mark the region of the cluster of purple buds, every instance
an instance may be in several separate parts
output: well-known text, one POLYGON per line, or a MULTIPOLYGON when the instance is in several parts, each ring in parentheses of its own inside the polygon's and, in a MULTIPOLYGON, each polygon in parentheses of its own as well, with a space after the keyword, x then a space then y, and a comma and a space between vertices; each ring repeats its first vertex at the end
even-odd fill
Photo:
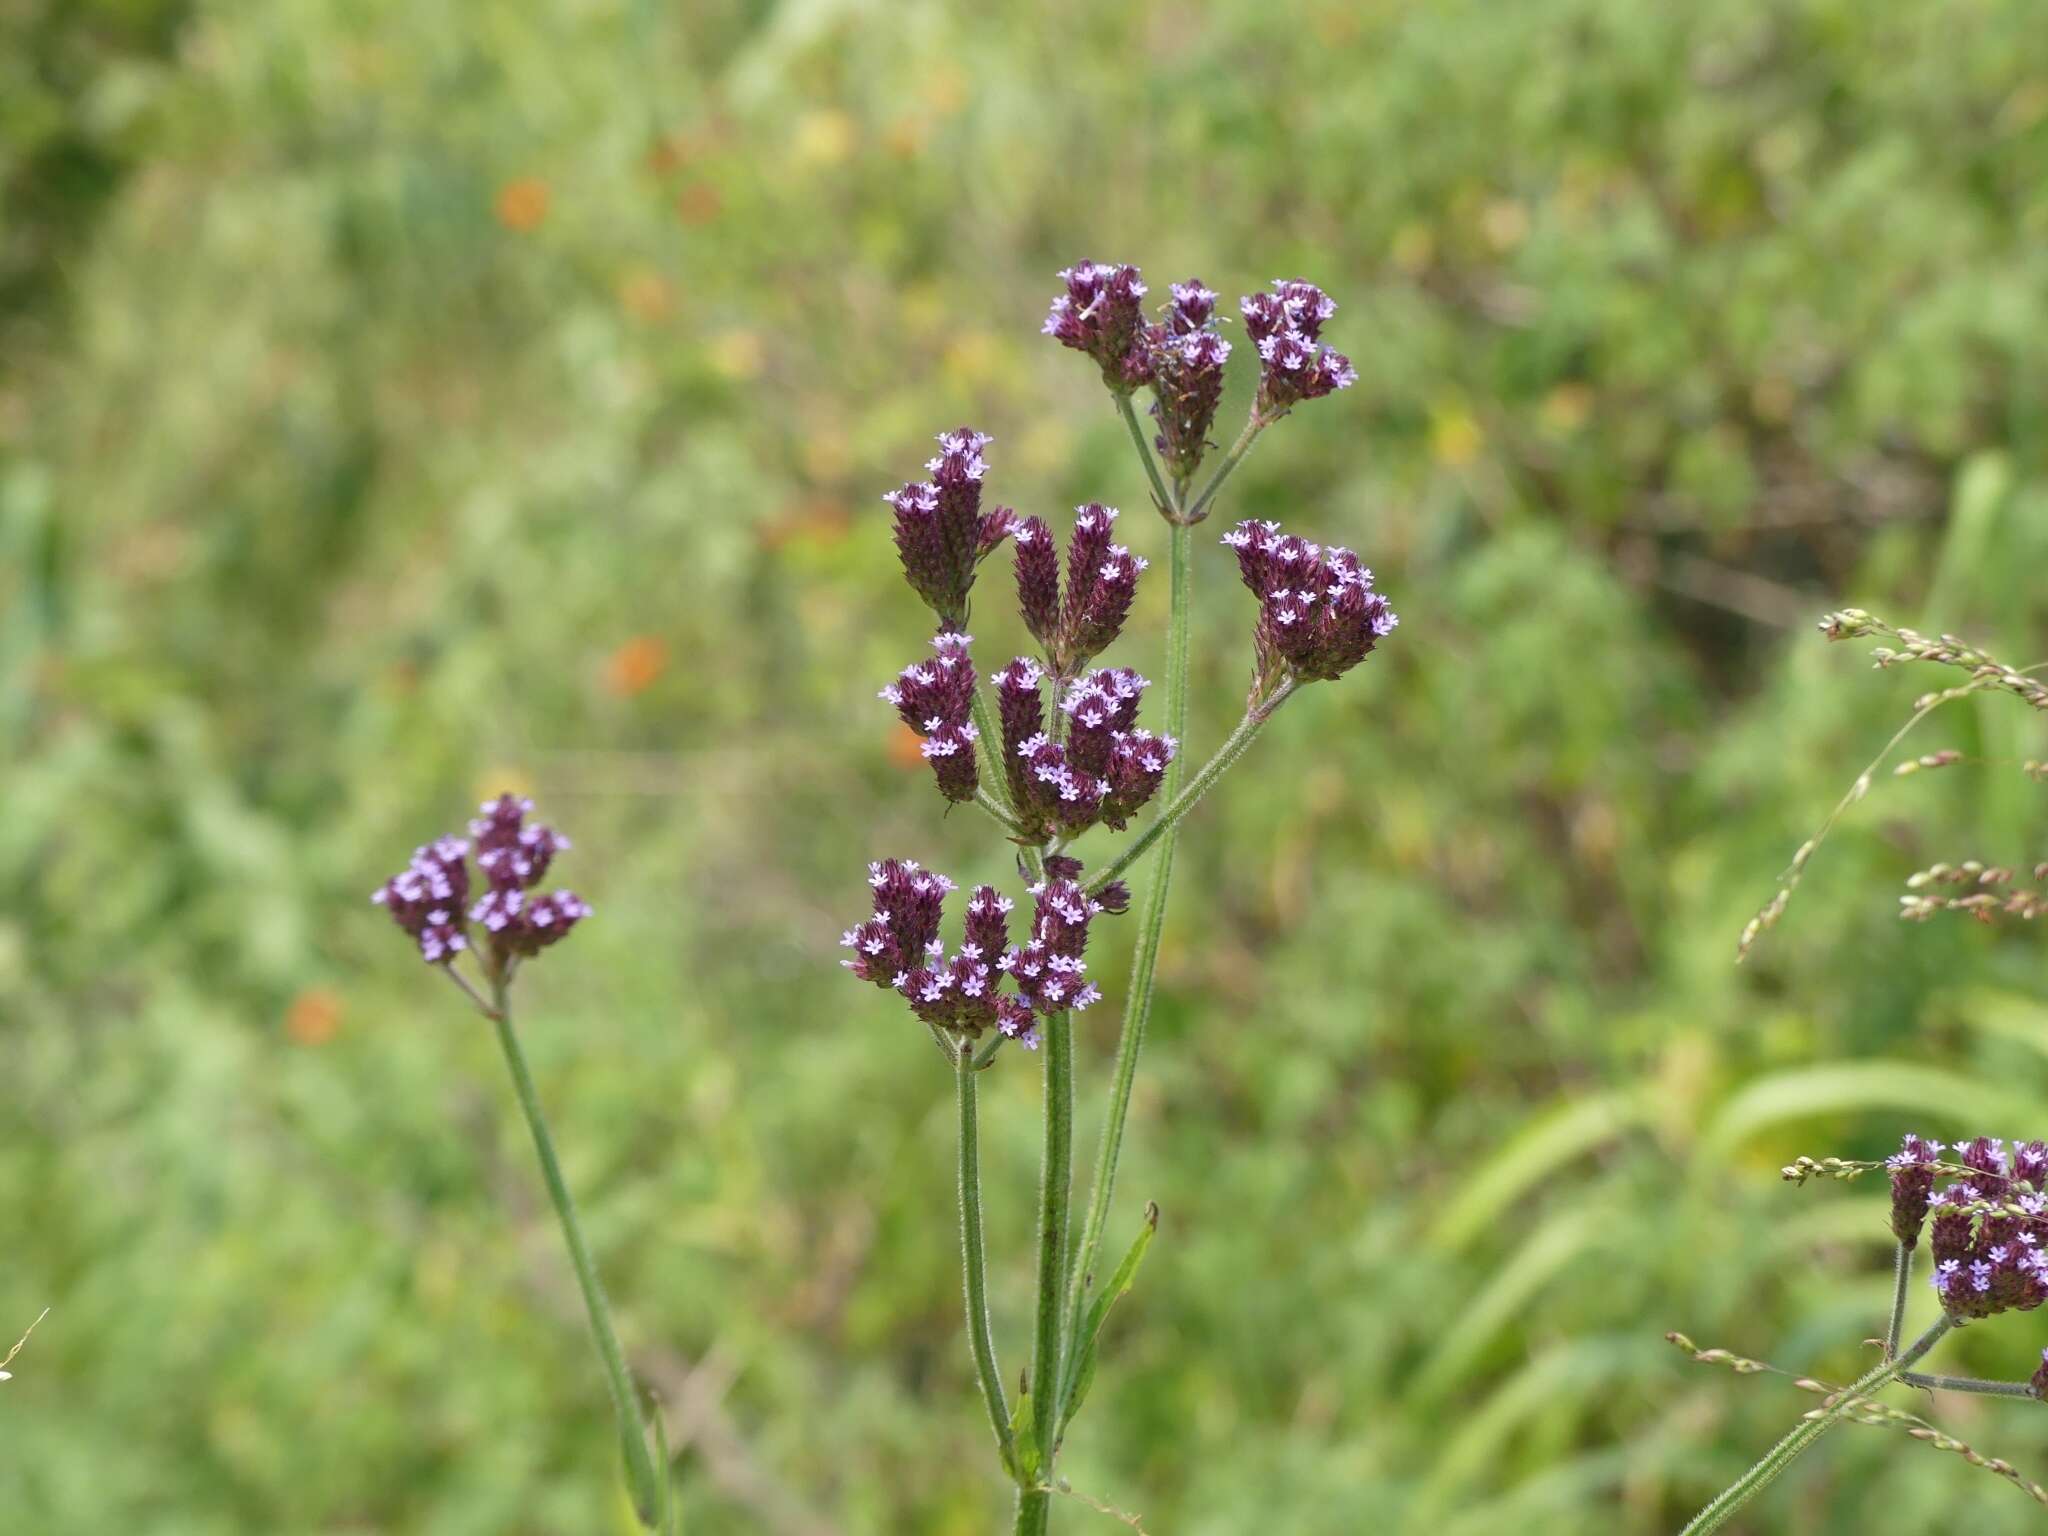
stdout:
POLYGON ((934 659, 908 667, 878 695, 896 708, 904 723, 922 738, 921 753, 932 766, 941 792, 951 802, 973 800, 978 781, 975 744, 979 735, 971 717, 977 679, 969 654, 970 635, 944 631, 933 639, 934 659))
POLYGON ((1271 294, 1245 295, 1239 302, 1247 336, 1256 346, 1261 362, 1261 378, 1254 411, 1265 422, 1276 420, 1299 402, 1320 397, 1354 384, 1358 375, 1347 357, 1320 343, 1321 328, 1337 307, 1317 286, 1300 280, 1276 280, 1271 294))
POLYGON ((1171 302, 1164 308, 1164 321, 1149 332, 1155 401, 1151 410, 1159 429, 1155 445, 1174 479, 1185 481, 1195 473, 1208 445, 1208 435, 1220 401, 1230 346, 1218 333, 1214 310, 1217 294, 1196 280, 1171 285, 1171 302))
POLYGON ((565 936, 591 910, 574 892, 563 890, 534 895, 532 888, 545 878, 555 854, 570 847, 568 839, 542 823, 526 823, 532 802, 509 794, 484 803, 468 827, 470 838, 445 837, 416 851, 408 866, 371 895, 414 940, 427 963, 449 964, 470 945, 469 924, 482 928, 487 968, 496 974, 514 957, 530 957, 565 936), (466 859, 472 848, 485 888, 475 903, 468 903, 471 881, 466 859))
POLYGON ((1043 671, 1027 658, 1018 658, 995 677, 1007 777, 1023 841, 1037 843, 1056 833, 1071 837, 1101 821, 1118 830, 1157 793, 1178 747, 1173 738, 1136 727, 1136 717, 1146 680, 1130 669, 1097 669, 1074 681, 1057 701, 1066 722, 1063 740, 1056 741, 1044 730, 1043 671))
POLYGON ((1360 662, 1399 621, 1384 597, 1372 588, 1372 574, 1349 549, 1312 543, 1280 532, 1277 522, 1244 521, 1221 540, 1235 551, 1245 586, 1260 600, 1260 611, 1255 630, 1257 687, 1262 692, 1276 680, 1282 665, 1302 681, 1335 679, 1360 662))
POLYGON ((1011 529, 1015 514, 1003 506, 982 512, 982 484, 988 468, 981 451, 991 439, 966 427, 939 436, 942 454, 928 461, 929 480, 907 484, 883 497, 895 511, 894 536, 908 583, 936 614, 943 630, 960 630, 966 625, 969 593, 980 561, 994 550, 1011 529))
POLYGON ((1147 290, 1137 267, 1087 261, 1059 272, 1067 291, 1054 299, 1042 331, 1095 360, 1108 387, 1123 395, 1151 380, 1153 363, 1140 302, 1147 290))
POLYGON ((1029 939, 1021 947, 1009 944, 1008 917, 1014 903, 990 886, 977 886, 969 898, 962 946, 949 955, 939 935, 945 898, 956 888, 951 880, 908 860, 889 859, 869 866, 874 916, 843 934, 841 944, 854 953, 842 964, 859 979, 899 994, 921 1020, 954 1036, 974 1040, 991 1028, 1031 1049, 1039 1045, 1036 1018, 1063 1010, 1087 1008, 1100 994, 1085 978, 1088 923, 1095 914, 1128 907, 1128 891, 1119 881, 1091 900, 1079 885, 1079 861, 1051 859, 1047 879, 1033 889, 1036 903, 1029 939), (1014 990, 1002 991, 1003 978, 1010 977, 1014 990))
POLYGON ((1110 538, 1119 511, 1091 502, 1076 508, 1074 528, 1068 542, 1065 593, 1061 591, 1058 550, 1050 527, 1038 517, 1028 518, 1014 526, 1016 582, 1021 613, 1031 633, 1045 647, 1047 659, 1057 675, 1069 678, 1116 639, 1129 612, 1139 576, 1149 563, 1110 538))
POLYGON ((1948 1176, 1935 1164, 1942 1144, 1908 1135, 1899 1154, 1887 1161, 1892 1183, 1894 1231, 1905 1244, 1929 1218, 1931 1251, 1935 1262, 1933 1282, 1945 1311, 1958 1320, 1983 1318, 2008 1310, 2032 1310, 2048 1298, 2048 1142, 2017 1143, 2009 1150, 1997 1139, 1981 1137, 1955 1148, 1957 1160, 1966 1171, 1936 1192, 1935 1179, 1948 1176))

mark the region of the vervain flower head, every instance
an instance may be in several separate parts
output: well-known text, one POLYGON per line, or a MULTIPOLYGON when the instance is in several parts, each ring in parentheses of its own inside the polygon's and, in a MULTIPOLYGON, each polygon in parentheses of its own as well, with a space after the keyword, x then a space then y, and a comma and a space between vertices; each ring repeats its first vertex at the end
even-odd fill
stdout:
POLYGON ((1892 1193, 1891 1224, 1896 1239, 1909 1248, 1915 1246, 1926 1217, 1935 1177, 1935 1165, 1944 1145, 1909 1133, 1903 1139, 1900 1151, 1887 1160, 1892 1193))
POLYGON ((978 563, 997 547, 1010 530, 1015 514, 999 506, 985 513, 980 506, 987 465, 982 450, 991 440, 984 434, 963 428, 939 436, 942 453, 928 462, 929 480, 908 484, 884 497, 895 512, 894 536, 907 581, 934 612, 943 630, 963 629, 978 563))
POLYGON ((1152 365, 1140 301, 1148 290, 1136 266, 1087 262, 1063 270, 1059 275, 1067 290, 1053 300, 1043 331, 1066 346, 1086 353, 1099 365, 1106 386, 1123 395, 1150 381, 1152 365))
POLYGON ((1072 836, 1101 821, 1117 829, 1156 794, 1178 747, 1175 740, 1137 727, 1135 721, 1146 680, 1130 669, 1097 669, 1074 681, 1056 701, 1067 723, 1062 741, 1044 731, 1043 671, 1021 657, 995 676, 1003 733, 1003 756, 1022 841, 1038 842, 1055 833, 1072 836))
POLYGON ((371 896, 414 941, 429 964, 449 964, 472 945, 471 923, 479 928, 485 966, 495 973, 514 957, 529 957, 563 938, 591 909, 570 890, 533 894, 559 852, 569 849, 569 840, 545 824, 526 822, 532 802, 509 794, 484 803, 468 827, 469 839, 449 836, 416 850, 410 864, 371 896), (467 860, 472 850, 484 888, 476 902, 468 901, 472 885, 467 860))
MULTIPOLYGON (((1935 1263, 1933 1282, 1945 1311, 1958 1320, 1981 1318, 2009 1310, 2032 1310, 2048 1300, 2048 1144, 2033 1142, 2016 1144, 2009 1152, 2001 1141, 1981 1137, 1956 1147, 1956 1158, 1969 1172, 1955 1177, 1928 1200, 1930 1246, 1935 1263)), ((1891 1160, 1896 1214, 1903 1173, 1908 1217, 1916 1204, 1917 1169, 1934 1155, 1937 1144, 1909 1137, 1901 1153, 1891 1160)))
POLYGON ((1244 583, 1261 602, 1255 633, 1258 689, 1263 693, 1285 669, 1302 681, 1337 678, 1361 661, 1399 622, 1383 596, 1372 588, 1372 574, 1349 549, 1316 544, 1281 534, 1277 523, 1245 521, 1221 540, 1235 551, 1244 583))
POLYGON ((919 1018, 956 1037, 973 1040, 991 1028, 1031 1049, 1038 1045, 1037 1016, 1090 1005, 1100 994, 1084 979, 1088 921, 1104 908, 1081 891, 1078 861, 1053 861, 1072 873, 1035 886, 1032 931, 1020 947, 1009 943, 1009 918, 1015 903, 991 886, 976 886, 967 903, 963 943, 949 954, 939 934, 945 900, 954 883, 907 860, 888 859, 870 866, 874 916, 843 934, 841 944, 853 953, 842 963, 858 978, 900 995, 919 1018))
POLYGON ((1119 515, 1116 509, 1092 502, 1077 508, 1073 532, 1068 540, 1064 596, 1059 575, 1059 555, 1049 526, 1034 516, 1015 526, 1015 570, 1020 610, 1028 628, 1045 648, 1048 662, 1059 676, 1069 676, 1115 641, 1129 612, 1139 576, 1149 562, 1112 541, 1112 529, 1119 515))
POLYGON ((1261 362, 1261 380, 1254 411, 1265 421, 1275 420, 1301 401, 1317 398, 1355 383, 1357 375, 1348 358, 1319 342, 1323 324, 1337 307, 1317 286, 1300 280, 1277 280, 1270 294, 1245 295, 1239 304, 1248 339, 1256 346, 1261 362))
POLYGON ((922 738, 921 753, 932 766, 941 792, 951 802, 972 800, 978 784, 975 745, 979 735, 971 717, 977 678, 969 655, 970 635, 944 631, 933 639, 934 659, 908 667, 878 695, 897 708, 900 718, 922 738))
POLYGON ((1173 477, 1184 481, 1195 473, 1208 445, 1208 436, 1221 396, 1230 345, 1218 334, 1214 312, 1217 295, 1196 280, 1173 284, 1162 322, 1150 335, 1154 398, 1152 413, 1158 425, 1157 448, 1173 477))

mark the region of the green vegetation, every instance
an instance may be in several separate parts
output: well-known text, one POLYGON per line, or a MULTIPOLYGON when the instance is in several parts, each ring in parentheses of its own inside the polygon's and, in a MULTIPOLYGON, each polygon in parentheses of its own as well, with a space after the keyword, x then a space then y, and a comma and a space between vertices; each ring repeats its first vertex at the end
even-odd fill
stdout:
MULTIPOLYGON (((991 432, 992 496, 1040 514, 1105 499, 1161 576, 1166 545, 1124 430, 1086 366, 1036 333, 1061 264, 1098 255, 1238 293, 1297 272, 1328 288, 1360 385, 1293 418, 1232 477, 1222 516, 1276 516, 1359 549, 1404 625, 1357 676, 1291 704, 1187 824, 1106 1251, 1162 1213, 1060 1472, 1158 1535, 1673 1531, 1813 1403, 1783 1382, 1692 1370, 1665 1329, 1840 1382, 1865 1374, 1891 1291, 1882 1188, 1781 1185, 1794 1154, 1884 1155, 1903 1129, 2048 1131, 2048 995, 2033 934, 1896 921, 1899 881, 1936 858, 2040 859, 2035 716, 1995 697, 1953 704, 1914 739, 1967 761, 1878 786, 1830 838, 1783 921, 1739 970, 1733 944, 1787 859, 1926 686, 1813 634, 1823 611, 1856 602, 2026 664, 2048 652, 2048 82, 2033 3, 1829 0, 1051 7, 594 3, 556 7, 26 0, 0 19, 0 1212, 0 1338, 52 1308, 0 1397, 0 1523, 20 1532, 604 1534, 630 1529, 611 1410, 489 1027, 421 977, 367 894, 485 791, 527 787, 577 839, 576 882, 597 915, 521 988, 521 1032, 631 1358, 664 1401, 685 1531, 971 1536, 1007 1510, 960 1318, 952 1086, 917 1026, 835 966, 870 856, 906 853, 972 882, 1000 873, 976 812, 940 823, 875 691, 923 645, 878 501, 962 421, 991 432)), ((2039 1506, 1957 1457, 1852 1424, 1744 1511, 1751 1532, 2033 1531, 2039 1506)), ((1037 1174, 1037 1075, 1005 1060, 978 1084, 990 1255, 1028 1254, 1037 1174)), ((1198 538, 1191 750, 1199 764, 1241 712, 1251 611, 1224 550, 1198 538)), ((2048 1413, 1948 1399, 1918 1412, 2048 1482, 2048 1413)), ((2023 1378, 2043 1341, 2022 1321, 1943 1344, 1956 1370, 2023 1378)), ((1165 589, 1153 581, 1115 659, 1161 675, 1165 589)), ((1000 1258, 988 1277, 999 1329, 1027 1337, 1030 1270, 1000 1258)), ((1114 1049, 1117 1006, 1083 1015, 1077 1070, 1099 1086, 1114 1049)), ((998 657, 1024 637, 992 570, 974 624, 998 657)), ((1120 1000, 1128 929, 1108 928, 1098 972, 1120 1000)), ((1085 1088, 1075 1145, 1094 1148, 1102 1093, 1085 1088)), ((1064 1499, 1056 1529, 1120 1529, 1064 1499)))

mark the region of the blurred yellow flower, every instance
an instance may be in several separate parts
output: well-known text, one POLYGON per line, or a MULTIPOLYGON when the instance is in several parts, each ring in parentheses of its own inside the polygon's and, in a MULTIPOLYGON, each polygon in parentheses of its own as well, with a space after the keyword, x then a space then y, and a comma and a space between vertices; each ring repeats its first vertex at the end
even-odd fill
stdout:
POLYGON ((968 99, 968 78, 958 65, 942 59, 927 70, 923 95, 926 103, 934 113, 942 117, 954 115, 963 109, 968 99))
POLYGON ((1407 274, 1414 275, 1426 269, 1434 259, 1436 245, 1435 236, 1428 226, 1419 222, 1410 222, 1396 231, 1389 245, 1389 257, 1396 267, 1407 274))
POLYGON ((536 177, 521 177, 507 182, 500 187, 495 201, 495 213, 501 225, 515 232, 530 232, 544 221, 550 205, 550 192, 546 183, 536 177))
POLYGON ((1477 459, 1484 445, 1484 434, 1477 420, 1463 406, 1442 406, 1431 410, 1430 453, 1444 467, 1457 468, 1468 466, 1477 459))
POLYGON ((1556 385, 1545 397, 1541 407, 1541 416, 1545 425, 1558 432, 1572 432, 1581 426, 1589 416, 1594 402, 1593 390, 1583 382, 1571 381, 1556 385))
POLYGON ((999 339, 987 331, 964 331, 954 337, 946 347, 943 364, 949 382, 957 386, 985 382, 995 373, 1002 357, 1003 347, 999 339))
POLYGON ((743 381, 758 377, 765 365, 765 349, 759 333, 743 329, 730 331, 713 338, 707 344, 706 351, 713 368, 728 379, 743 381))
POLYGON ((853 154, 858 138, 858 124, 848 113, 837 109, 822 108, 803 114, 796 123, 793 145, 793 154, 798 163, 810 167, 830 167, 843 163, 853 154))
POLYGON ((1481 212, 1480 223, 1482 231, 1489 244, 1498 252, 1507 252, 1520 245, 1527 236, 1530 223, 1529 214, 1524 204, 1514 199, 1501 198, 1489 201, 1481 212))

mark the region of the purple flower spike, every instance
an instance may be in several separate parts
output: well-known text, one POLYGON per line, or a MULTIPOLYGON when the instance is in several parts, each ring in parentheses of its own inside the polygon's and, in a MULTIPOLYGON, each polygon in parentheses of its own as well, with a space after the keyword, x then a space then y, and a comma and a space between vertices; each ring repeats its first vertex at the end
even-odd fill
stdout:
POLYGON ((1149 562, 1112 541, 1113 528, 1119 514, 1116 508, 1090 503, 1077 507, 1074 529, 1068 543, 1064 594, 1060 585, 1058 557, 1049 528, 1039 518, 1028 519, 1016 528, 1016 576, 1020 608, 1028 628, 1046 649, 1047 660, 1057 676, 1069 677, 1117 639, 1134 599, 1138 578, 1149 562))
POLYGON ((1347 357, 1320 344, 1321 325, 1335 312, 1335 303, 1315 285, 1299 280, 1278 280, 1272 294, 1245 295, 1239 303, 1247 335, 1257 347, 1263 369, 1254 414, 1270 424, 1301 401, 1316 398, 1353 385, 1358 375, 1347 357))
POLYGON ((1892 1190, 1891 1225, 1897 1240, 1909 1248, 1915 1246, 1926 1217, 1935 1176, 1933 1165, 1943 1149, 1941 1144, 1908 1133, 1903 1139, 1900 1151, 1887 1160, 1892 1190))
POLYGON ((1033 890, 1036 901, 1029 942, 1008 952, 1003 965, 1034 1012, 1047 1015, 1065 1010, 1082 1010, 1099 1000, 1099 990, 1085 979, 1087 967, 1084 957, 1090 921, 1102 909, 1074 879, 1049 878, 1033 890))
POLYGON ((982 484, 988 468, 981 451, 991 439, 985 435, 965 428, 940 435, 941 454, 926 463, 932 477, 927 482, 911 483, 883 497, 895 511, 894 534, 904 572, 910 585, 936 614, 944 631, 964 628, 970 592, 980 560, 992 552, 1012 529, 1016 514, 1001 506, 985 513, 981 509, 982 484))
POLYGON ((1221 540, 1236 552, 1243 582, 1261 602, 1255 633, 1256 655, 1255 696, 1263 696, 1285 669, 1302 681, 1335 679, 1360 662, 1399 622, 1383 596, 1372 588, 1372 574, 1348 548, 1322 546, 1280 534, 1278 523, 1245 521, 1221 540))
POLYGON ((416 851, 409 865, 372 896, 417 943, 423 958, 432 964, 449 964, 471 947, 469 924, 481 927, 485 969, 495 975, 513 956, 529 957, 564 937, 591 909, 571 891, 530 894, 547 873, 555 854, 571 847, 568 839, 545 824, 525 822, 533 804, 524 798, 505 795, 484 803, 469 825, 470 840, 448 836, 416 851), (473 847, 485 889, 476 902, 470 903, 471 879, 465 859, 473 847))
POLYGON ((950 631, 933 639, 934 659, 907 667, 892 684, 880 690, 879 697, 895 706, 902 721, 922 738, 921 754, 931 763, 942 795, 954 803, 972 800, 978 785, 975 745, 979 735, 971 719, 977 677, 969 655, 970 636, 950 631))
POLYGON ((1196 280, 1171 285, 1172 301, 1166 308, 1164 325, 1155 329, 1152 339, 1154 405, 1150 409, 1160 429, 1154 443, 1173 477, 1182 482, 1194 475, 1209 444, 1207 439, 1220 400, 1230 345, 1217 333, 1214 312, 1217 295, 1196 280))
POLYGON ((1147 289, 1136 266, 1084 262, 1059 273, 1067 291, 1053 300, 1043 331, 1066 346, 1086 353, 1097 362, 1106 386, 1124 395, 1151 380, 1152 366, 1140 302, 1147 289))
POLYGON ((1029 802, 1031 777, 1024 750, 1025 744, 1044 733, 1043 670, 1030 658, 1018 657, 994 676, 1006 777, 1012 803, 1021 807, 1029 802))

